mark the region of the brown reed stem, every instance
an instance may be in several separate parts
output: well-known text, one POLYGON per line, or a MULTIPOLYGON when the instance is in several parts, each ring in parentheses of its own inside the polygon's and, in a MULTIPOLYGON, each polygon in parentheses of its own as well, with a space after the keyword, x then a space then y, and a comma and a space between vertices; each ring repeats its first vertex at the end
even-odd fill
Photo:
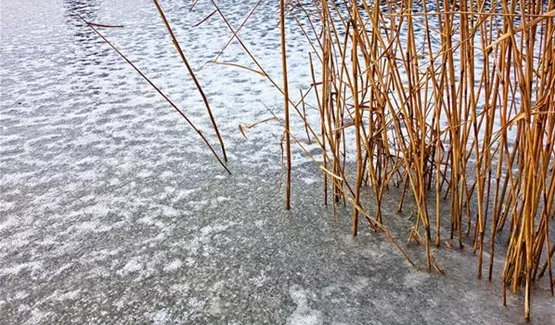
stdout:
POLYGON ((192 79, 198 91, 201 96, 218 139, 223 154, 224 162, 227 162, 227 157, 225 148, 223 140, 221 136, 215 120, 210 106, 207 98, 196 76, 184 54, 178 41, 168 21, 162 8, 157 0, 153 0, 153 4, 154 3, 165 25, 175 47, 188 72, 192 79))
POLYGON ((81 20, 89 27, 121 57, 146 81, 150 84, 152 88, 164 98, 185 120, 201 138, 218 161, 227 172, 231 175, 231 172, 217 154, 204 135, 189 119, 180 108, 155 85, 144 73, 117 48, 103 35, 92 25, 81 16, 78 14, 74 14, 81 20))
POLYGON ((286 145, 285 149, 286 153, 286 186, 285 207, 288 211, 291 207, 291 155, 290 132, 289 109, 289 94, 288 90, 287 67, 286 37, 285 28, 285 7, 284 0, 280 0, 280 25, 281 43, 283 86, 285 125, 285 141, 286 145))

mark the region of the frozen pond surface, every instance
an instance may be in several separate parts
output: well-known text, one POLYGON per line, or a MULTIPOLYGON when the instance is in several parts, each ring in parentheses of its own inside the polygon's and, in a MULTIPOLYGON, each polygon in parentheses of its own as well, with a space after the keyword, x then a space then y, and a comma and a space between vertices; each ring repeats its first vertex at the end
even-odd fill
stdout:
MULTIPOLYGON (((499 281, 476 280, 475 260, 470 251, 437 253, 448 275, 430 274, 412 269, 383 237, 365 230, 356 240, 349 235, 348 211, 339 210, 339 224, 334 223, 333 209, 321 206, 321 187, 316 168, 298 149, 294 156, 293 212, 284 212, 282 192, 278 189, 280 125, 265 122, 249 132, 245 141, 236 127, 270 117, 265 105, 278 107, 282 97, 258 76, 229 66, 209 65, 198 72, 227 145, 233 176, 227 176, 187 125, 134 71, 70 13, 77 12, 94 22, 122 25, 126 28, 102 31, 159 85, 215 141, 202 102, 171 45, 152 2, 145 0, 98 1, 45 0, 1 1, 0 138, 0 324, 182 324, 446 324, 523 323, 521 296, 508 295, 509 309, 501 305, 499 281)), ((201 0, 193 12, 188 11, 189 1, 162 1, 192 66, 198 68, 214 57, 230 36, 220 19, 212 19, 197 28, 192 26, 214 10, 207 1, 201 0)), ((241 34, 271 75, 279 76, 279 36, 274 15, 277 1, 266 1, 241 34)), ((555 324, 555 306, 544 284, 534 292, 533 324, 555 324)), ((296 82, 307 78, 306 48, 292 41, 290 45, 291 90, 306 86, 296 82)), ((237 27, 254 4, 246 1, 220 1, 228 19, 237 27)), ((225 62, 248 63, 236 43, 221 57, 225 62)), ((293 39, 301 34, 290 31, 293 39)))

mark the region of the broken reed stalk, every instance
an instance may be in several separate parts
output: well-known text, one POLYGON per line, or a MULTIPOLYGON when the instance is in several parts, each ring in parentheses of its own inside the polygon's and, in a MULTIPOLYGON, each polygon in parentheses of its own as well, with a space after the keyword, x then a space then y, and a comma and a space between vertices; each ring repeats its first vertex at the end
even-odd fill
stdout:
POLYGON ((284 0, 280 0, 280 23, 281 45, 282 71, 283 79, 284 112, 285 126, 285 140, 286 148, 285 146, 286 156, 286 186, 285 207, 288 211, 291 207, 291 154, 290 131, 289 106, 289 94, 288 90, 287 67, 286 37, 285 32, 285 7, 284 0))
POLYGON ((91 23, 86 20, 79 14, 74 14, 90 28, 106 43, 122 58, 146 81, 148 82, 151 87, 171 105, 174 110, 178 112, 200 137, 209 149, 213 155, 223 168, 231 175, 231 172, 226 165, 221 159, 207 139, 204 135, 192 122, 178 106, 166 95, 132 62, 101 33, 94 26, 111 27, 113 26, 100 24, 91 23))
MULTIPOLYGON (((320 168, 324 183, 324 203, 328 203, 328 190, 334 203, 349 202, 353 207, 353 235, 357 234, 360 214, 364 215, 370 226, 385 233, 387 238, 411 261, 386 228, 387 220, 382 220, 382 199, 390 185, 403 188, 399 200, 400 210, 410 198, 414 203, 415 223, 409 230, 409 243, 425 246, 427 268, 440 271, 431 250, 432 243, 439 248, 446 226, 449 237, 447 247, 455 240, 461 250, 468 241, 478 259, 477 278, 483 277, 484 251, 489 251, 488 279, 492 280, 497 239, 503 231, 509 238, 504 268, 501 273, 503 287, 515 291, 524 286, 525 318, 530 318, 530 295, 532 284, 547 272, 553 293, 552 257, 555 245, 550 235, 550 222, 555 216, 555 32, 555 1, 489 1, 431 1, 436 8, 432 13, 425 2, 383 0, 313 1, 289 7, 281 0, 280 7, 283 85, 287 80, 284 25, 285 12, 294 19, 309 48, 310 89, 300 95, 303 106, 308 92, 314 93, 314 105, 320 116, 313 129, 289 96, 264 70, 221 13, 228 28, 262 73, 284 96, 285 110, 291 105, 323 152, 321 158, 316 160, 297 138, 286 120, 285 131, 320 168), (361 187, 367 184, 374 191, 375 220, 362 205, 361 187), (435 203, 435 216, 430 215, 429 202, 435 203), (350 171, 351 162, 356 165, 356 174, 350 171), (449 200, 447 209, 442 200, 449 200), (448 220, 441 219, 447 212, 448 220)), ((252 15, 252 10, 240 26, 252 15)))
POLYGON ((227 162, 227 157, 225 148, 223 140, 221 136, 214 117, 209 103, 207 98, 196 76, 184 54, 178 41, 170 25, 162 8, 157 0, 153 0, 153 1, 165 25, 173 43, 178 53, 202 98, 204 104, 216 134, 223 154, 224 162, 227 162))

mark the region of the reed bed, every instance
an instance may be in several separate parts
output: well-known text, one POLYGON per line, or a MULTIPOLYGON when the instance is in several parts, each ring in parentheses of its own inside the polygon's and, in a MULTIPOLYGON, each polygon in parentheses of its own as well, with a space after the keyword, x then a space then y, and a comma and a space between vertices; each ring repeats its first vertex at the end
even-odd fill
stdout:
MULTIPOLYGON (((552 259, 555 247, 549 233, 549 222, 555 218, 555 72, 553 68, 555 32, 555 1, 366 1, 290 1, 283 11, 284 1, 280 1, 280 13, 282 53, 286 52, 285 15, 289 15, 301 30, 311 51, 308 58, 311 69, 310 87, 319 116, 319 125, 309 124, 305 111, 305 93, 298 101, 291 98, 287 88, 286 56, 282 55, 284 84, 282 88, 269 79, 284 96, 285 139, 292 138, 306 152, 302 142, 292 133, 305 131, 309 142, 313 138, 323 150, 321 158, 312 157, 322 171, 324 203, 353 205, 352 235, 358 235, 361 216, 372 228, 384 232, 410 263, 415 264, 389 232, 382 211, 391 207, 382 205, 384 195, 392 185, 401 189, 398 208, 402 210, 406 199, 414 200, 416 220, 408 231, 409 241, 425 248, 427 270, 444 271, 436 262, 431 250, 433 246, 464 247, 464 242, 470 242, 478 260, 477 276, 493 279, 495 247, 505 243, 505 266, 496 276, 501 277, 505 305, 507 289, 515 292, 524 287, 524 318, 530 319, 531 290, 537 279, 547 274, 551 293, 554 289, 552 259), (289 130, 289 105, 304 122, 305 130, 289 130), (370 210, 362 205, 361 188, 370 187, 374 203, 370 210), (507 242, 496 240, 500 234, 506 234, 507 242), (449 200, 448 209, 443 208, 442 200, 449 200), (442 238, 442 226, 449 238, 442 238)), ((287 174, 286 205, 289 209, 290 191, 290 161, 287 174)), ((291 156, 288 144, 284 155, 291 156)))
MULTIPOLYGON (((297 144, 318 165, 323 182, 323 203, 352 205, 352 235, 357 236, 362 222, 385 235, 411 264, 416 264, 390 232, 383 211, 392 207, 383 205, 384 195, 393 187, 399 188, 398 210, 402 210, 409 199, 415 207, 415 222, 408 230, 408 242, 423 246, 427 269, 443 272, 431 250, 444 246, 461 249, 469 242, 478 260, 477 277, 501 278, 505 305, 507 290, 524 292, 524 318, 530 319, 531 290, 540 277, 547 276, 552 296, 554 292, 553 265, 555 242, 550 236, 550 225, 555 215, 555 1, 494 0, 452 1, 402 1, 382 0, 330 1, 326 0, 280 1, 278 11, 281 39, 282 84, 273 79, 237 34, 255 13, 261 2, 256 3, 236 30, 217 3, 211 0, 214 10, 198 24, 219 17, 233 35, 212 63, 225 64, 217 60, 230 42, 237 42, 256 67, 232 65, 265 77, 284 97, 284 115, 271 117, 265 121, 283 121, 286 163, 286 209, 291 205, 291 142, 297 144), (298 27, 311 51, 306 57, 312 73, 305 83, 311 87, 297 98, 288 88, 286 21, 298 27), (494 257, 500 244, 506 261, 502 270, 494 270, 494 257), (304 137, 321 148, 321 157, 315 157, 305 147, 304 137), (320 115, 317 123, 310 123, 305 115, 308 104, 320 115), (303 120, 303 130, 291 130, 290 115, 303 120), (372 205, 365 204, 368 194, 372 197, 372 205)), ((174 44, 203 99, 225 158, 225 149, 207 100, 175 37, 158 1, 154 1, 174 44)), ((223 166, 227 169, 201 132, 197 131, 223 166)), ((100 25, 87 22, 93 30, 100 25)))

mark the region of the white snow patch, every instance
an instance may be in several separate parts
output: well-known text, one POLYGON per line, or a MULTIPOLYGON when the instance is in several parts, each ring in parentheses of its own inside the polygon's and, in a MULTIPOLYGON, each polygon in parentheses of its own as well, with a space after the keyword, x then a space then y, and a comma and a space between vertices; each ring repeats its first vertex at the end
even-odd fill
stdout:
POLYGON ((165 266, 164 266, 163 270, 167 272, 175 271, 175 270, 179 269, 182 265, 182 264, 181 260, 177 259, 174 260, 165 266))
POLYGON ((19 274, 22 270, 27 269, 29 269, 33 271, 41 270, 42 268, 42 262, 27 262, 29 263, 24 263, 1 269, 0 270, 0 275, 15 275, 19 274))
POLYGON ((223 197, 221 196, 216 198, 211 202, 215 203, 219 203, 229 201, 232 199, 228 197, 223 197))
POLYGON ((99 227, 99 225, 98 221, 85 221, 76 226, 76 229, 81 232, 91 232, 95 230, 99 227))
POLYGON ((19 300, 21 300, 27 297, 29 294, 28 292, 21 290, 19 291, 17 291, 14 295, 14 299, 19 300))
POLYGON ((301 181, 306 184, 309 185, 311 185, 316 183, 319 181, 315 178, 311 178, 305 177, 300 179, 302 180, 301 181))
POLYGON ((140 271, 144 268, 144 263, 140 261, 140 259, 136 257, 134 257, 119 271, 117 272, 124 275, 127 274, 140 271))
POLYGON ((152 320, 155 325, 159 325, 166 324, 170 321, 170 317, 166 309, 162 309, 152 313, 152 320))
POLYGON ((179 215, 180 213, 180 211, 172 207, 168 206, 163 206, 161 209, 164 216, 174 217, 179 215))
POLYGON ((224 309, 224 304, 221 298, 220 297, 216 297, 214 298, 213 298, 209 307, 207 311, 208 314, 215 317, 219 317, 223 315, 225 308, 224 309))
POLYGON ((166 225, 162 222, 158 220, 156 220, 156 217, 148 216, 144 216, 144 217, 137 220, 137 222, 151 226, 155 226, 161 229, 165 228, 166 225))
POLYGON ((32 311, 31 309, 31 315, 24 324, 36 324, 41 323, 42 320, 50 314, 50 312, 43 312, 37 309, 33 309, 32 311))
POLYGON ((187 266, 193 266, 196 260, 195 259, 191 257, 187 257, 185 261, 186 261, 187 266))
POLYGON ((198 211, 199 211, 205 208, 209 203, 209 201, 207 200, 202 200, 200 201, 192 201, 188 202, 188 204, 193 210, 198 211))
POLYGON ((426 281, 430 276, 429 274, 422 272, 418 272, 414 271, 407 274, 404 278, 404 286, 409 287, 416 287, 420 285, 426 281))
POLYGON ((190 289, 190 285, 186 283, 184 284, 175 284, 170 287, 171 290, 175 292, 183 293, 187 293, 190 289))
POLYGON ((369 281, 370 282, 368 278, 360 276, 356 276, 354 282, 347 285, 350 290, 354 293, 358 293, 360 292, 369 285, 369 281))
POLYGON ((77 290, 70 291, 62 294, 55 294, 55 299, 59 301, 72 300, 74 300, 78 298, 81 291, 81 289, 77 289, 77 290))
POLYGON ((301 286, 295 285, 289 289, 290 295, 293 300, 297 305, 296 310, 289 316, 287 320, 287 324, 292 325, 316 325, 323 324, 323 319, 322 312, 318 310, 311 309, 308 305, 307 293, 301 286))
MULTIPOLYGON (((6 221, 1 222, 0 225, 0 231, 2 231, 18 226, 20 223, 19 218, 18 218, 14 216, 7 215, 5 220, 6 221)), ((4 207, 6 207, 4 204, 7 202, 3 201, 2 200, 2 205, 4 205, 4 207)), ((6 215, 7 214, 4 214, 2 215, 6 215)))

